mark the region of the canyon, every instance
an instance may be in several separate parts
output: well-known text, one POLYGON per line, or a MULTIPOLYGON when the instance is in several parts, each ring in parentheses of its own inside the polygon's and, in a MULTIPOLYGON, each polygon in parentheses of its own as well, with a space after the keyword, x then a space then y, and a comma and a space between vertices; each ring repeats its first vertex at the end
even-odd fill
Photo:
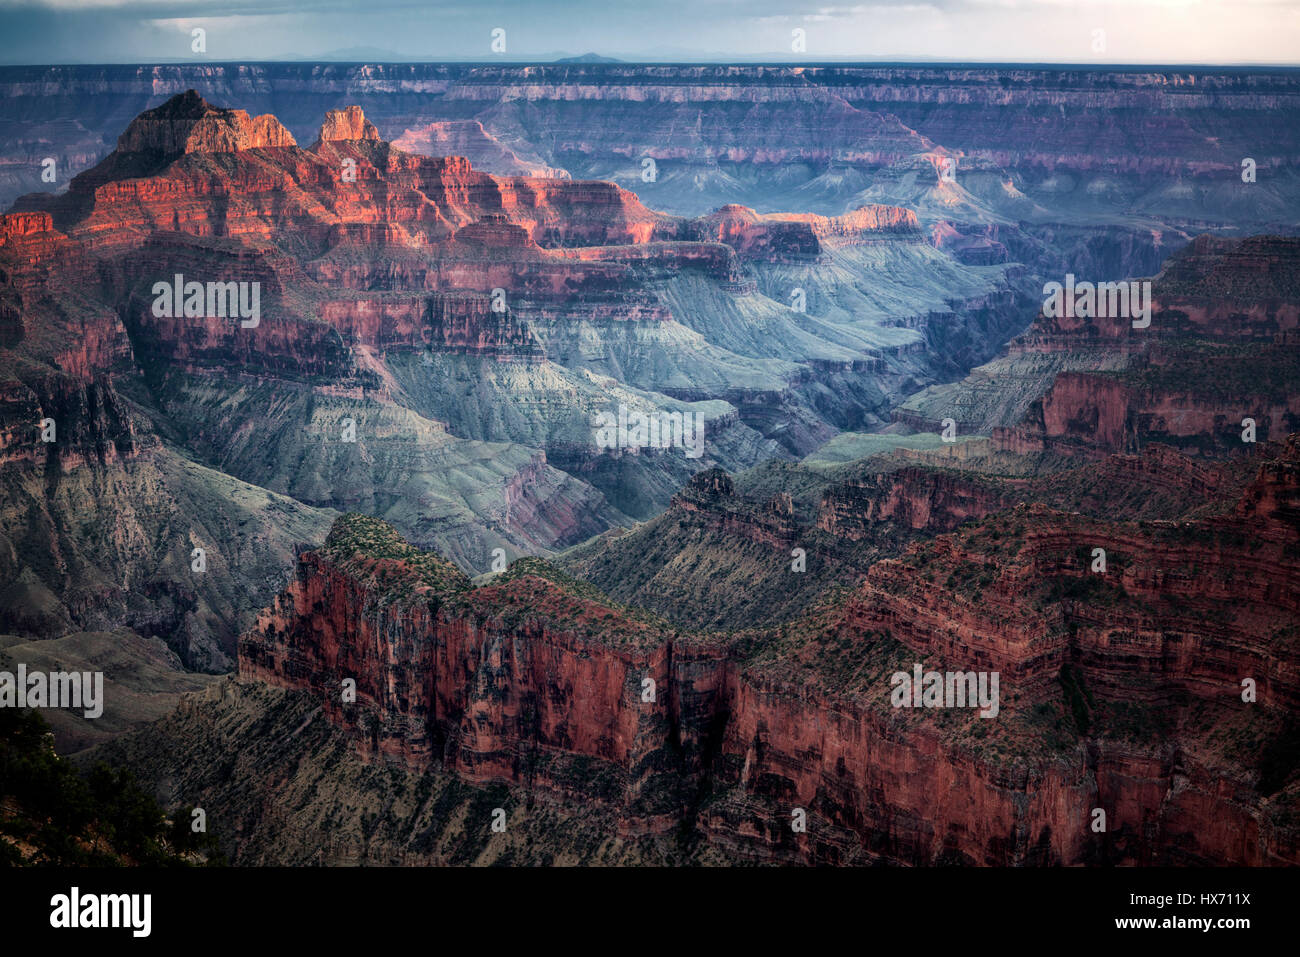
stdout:
POLYGON ((0 67, 0 205, 0 563, 0 658, 111 664, 106 724, 54 726, 60 751, 131 768, 167 808, 203 804, 234 864, 1299 865, 1295 644, 1300 632, 1300 255, 1294 77, 1286 71, 712 66, 279 63, 134 67, 0 67), (892 707, 890 675, 914 668, 1001 675, 998 714, 892 707), (1151 281, 1151 320, 1046 315, 1039 290, 1069 273, 1097 281, 1151 281), (617 410, 703 421, 702 456, 678 448, 600 447, 594 425, 617 410), (259 316, 155 307, 157 285, 255 287, 259 316), (48 153, 61 173, 52 188, 37 175, 48 153))
POLYGON ((7 107, 0 124, 0 207, 31 190, 61 189, 73 175, 102 160, 133 116, 189 89, 277 118, 298 142, 310 144, 326 111, 357 103, 383 138, 413 152, 462 156, 488 174, 596 179, 618 184, 655 209, 692 217, 735 203, 764 213, 798 211, 834 216, 866 203, 913 209, 932 244, 973 265, 1018 262, 1054 275, 1072 269, 1104 278, 1153 274, 1168 252, 1207 230, 1235 236, 1292 230, 1299 183, 1295 134, 1300 84, 1289 70, 999 68, 978 66, 764 65, 297 63, 177 65, 0 67, 0 85, 7 107), (56 160, 59 178, 53 188, 40 179, 46 157, 56 160), (1243 182, 1243 162, 1250 159, 1257 175, 1243 182))

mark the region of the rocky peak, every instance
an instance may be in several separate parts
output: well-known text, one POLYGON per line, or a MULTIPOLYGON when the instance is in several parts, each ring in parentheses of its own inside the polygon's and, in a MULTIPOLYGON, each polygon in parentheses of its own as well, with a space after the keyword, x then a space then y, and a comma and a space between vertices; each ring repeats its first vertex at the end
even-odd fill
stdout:
POLYGON ((740 224, 747 225, 757 223, 762 219, 754 209, 739 204, 729 203, 720 207, 705 219, 724 225, 735 225, 740 224))
POLYGON ((258 148, 296 146, 294 138, 274 116, 267 114, 254 118, 245 111, 220 108, 210 105, 193 89, 172 98, 160 106, 139 115, 119 138, 116 150, 122 153, 161 153, 168 157, 191 153, 225 153, 258 148))
POLYGON ((361 106, 351 105, 342 110, 331 110, 327 112, 319 134, 319 142, 370 140, 380 140, 377 128, 365 118, 361 106))
POLYGON ((690 497, 707 499, 711 498, 732 497, 734 493, 733 483, 730 475, 723 469, 714 467, 700 472, 693 476, 687 484, 685 491, 690 497))

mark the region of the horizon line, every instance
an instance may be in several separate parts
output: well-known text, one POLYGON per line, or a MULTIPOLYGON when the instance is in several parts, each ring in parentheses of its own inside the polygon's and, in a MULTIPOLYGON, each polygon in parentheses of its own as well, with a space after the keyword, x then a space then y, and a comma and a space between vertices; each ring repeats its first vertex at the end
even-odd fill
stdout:
POLYGON ((790 60, 685 58, 671 59, 622 59, 582 60, 580 56, 551 59, 515 57, 436 59, 398 58, 345 59, 304 57, 206 60, 194 58, 178 59, 103 61, 0 62, 0 69, 42 67, 129 67, 336 64, 342 66, 388 65, 529 66, 583 67, 674 66, 735 66, 809 68, 854 66, 873 67, 957 67, 962 66, 1090 70, 1300 70, 1300 61, 1288 63, 1262 61, 1228 62, 1034 61, 929 58, 923 59, 862 59, 790 60))

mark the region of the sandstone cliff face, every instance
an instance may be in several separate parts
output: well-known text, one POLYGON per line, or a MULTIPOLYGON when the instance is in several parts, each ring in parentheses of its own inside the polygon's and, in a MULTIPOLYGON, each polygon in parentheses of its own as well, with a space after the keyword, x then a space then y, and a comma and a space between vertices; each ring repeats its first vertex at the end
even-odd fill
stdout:
POLYGON ((98 279, 94 264, 77 244, 55 229, 48 214, 31 213, 0 216, 0 306, 4 311, 4 338, 0 345, 13 359, 6 388, 7 405, 0 417, 4 433, 0 440, 0 462, 41 463, 49 468, 67 471, 90 459, 103 463, 131 457, 156 440, 138 436, 135 421, 113 389, 110 372, 132 358, 129 340, 117 317, 93 296, 98 279), (43 420, 54 419, 54 441, 38 441, 43 420))
POLYGON ((360 106, 352 105, 343 110, 329 110, 318 134, 318 143, 337 141, 380 140, 378 131, 372 123, 366 119, 360 106))
POLYGON ((831 217, 788 213, 761 215, 746 207, 729 203, 710 215, 700 219, 692 232, 731 246, 742 258, 784 263, 815 261, 824 254, 823 241, 841 247, 893 240, 922 241, 915 212, 900 207, 879 205, 861 206, 842 216, 831 217))
POLYGON ((817 526, 830 534, 856 540, 871 535, 871 526, 886 522, 895 523, 915 531, 947 532, 969 520, 982 518, 1002 506, 1007 496, 995 487, 971 478, 937 470, 914 468, 880 475, 868 484, 844 483, 834 487, 823 497, 817 521, 817 526))
POLYGON ((545 351, 530 328, 508 313, 493 312, 490 297, 466 293, 444 293, 418 297, 397 297, 380 294, 323 303, 320 316, 346 338, 379 349, 404 347, 447 354, 463 354, 509 360, 542 359, 545 351))
MULTIPOLYGON (((1122 527, 1072 518, 1037 507, 1004 515, 875 566, 858 594, 816 640, 822 655, 846 641, 867 645, 865 667, 871 671, 873 652, 1001 673, 1009 727, 989 727, 987 744, 978 718, 955 738, 966 742, 953 753, 952 730, 922 729, 915 721, 862 706, 819 722, 789 674, 756 690, 748 719, 735 721, 735 747, 747 746, 748 779, 755 781, 753 761, 779 762, 781 780, 770 784, 768 793, 811 801, 827 808, 821 850, 826 860, 845 860, 864 819, 886 822, 875 846, 916 862, 945 858, 982 863, 1232 860, 1238 862, 1293 861, 1296 835, 1275 826, 1274 803, 1291 801, 1228 745, 1226 754, 1172 715, 1208 711, 1229 740, 1251 727, 1282 728, 1298 693, 1284 650, 1297 620, 1293 543, 1295 537, 1293 444, 1282 460, 1264 465, 1236 515, 1203 523, 1122 527), (1074 736, 1053 740, 1052 721, 1040 726, 1063 682, 1074 701, 1074 736), (1026 765, 999 765, 995 753, 1020 739, 1039 754, 1026 765), (1271 687, 1256 713, 1241 698, 1243 676, 1271 687), (1092 834, 1081 823, 1095 806, 1108 809, 1110 837, 1092 834), (1105 548, 1109 565, 1104 575, 1089 571, 1093 548, 1105 548), (1008 794, 1024 788, 1026 804, 1006 804, 1008 794), (1154 829, 1162 834, 1154 847, 1142 837, 1154 829), (940 807, 936 820, 914 809, 940 807)), ((791 665, 829 691, 843 678, 831 669, 791 665)), ((736 843, 744 833, 725 818, 717 824, 723 838, 736 843)), ((794 849, 774 832, 760 835, 783 857, 794 849)))
POLYGON ((215 108, 206 103, 196 91, 190 90, 155 109, 141 113, 118 139, 117 149, 124 153, 156 153, 168 157, 194 152, 223 153, 262 148, 293 147, 296 141, 274 116, 264 115, 252 119, 246 111, 215 108))
POLYGON ((0 243, 11 245, 14 240, 50 232, 53 227, 51 219, 47 213, 19 213, 7 215, 0 222, 0 243))
POLYGON ((1300 304, 1300 289, 1295 278, 1300 267, 1300 244, 1290 237, 1262 235, 1230 240, 1203 234, 1170 256, 1152 281, 1151 326, 1140 329, 1133 328, 1131 316, 1111 315, 1109 303, 1099 295, 1095 316, 1044 316, 1040 311, 1029 329, 1008 346, 1014 352, 1097 349, 1145 350, 1153 343, 1166 350, 1179 340, 1195 337, 1238 342, 1271 340, 1296 329, 1300 304))
MULTIPOLYGON (((876 565, 849 600, 772 634, 708 640, 638 620, 538 566, 517 567, 499 581, 473 589, 433 557, 414 552, 385 530, 351 516, 337 525, 324 552, 304 556, 297 579, 241 643, 241 676, 318 693, 335 721, 352 730, 361 752, 418 767, 444 766, 475 780, 507 780, 581 799, 593 797, 619 805, 623 828, 657 830, 684 819, 719 849, 753 859, 844 863, 882 858, 912 863, 1050 864, 1195 862, 1296 863, 1300 846, 1284 812, 1297 798, 1257 734, 1285 749, 1285 717, 1300 701, 1286 649, 1300 620, 1297 558, 1297 445, 1294 439, 1280 459, 1264 464, 1235 513, 1198 522, 1115 524, 1033 507, 1000 514, 876 565), (918 660, 930 668, 1001 673, 1001 717, 892 709, 888 676, 918 660), (793 808, 805 808, 811 823, 805 836, 787 828, 793 808), (348 676, 357 680, 357 704, 342 703, 337 690, 348 676), (1091 831, 1092 810, 1101 807, 1111 823, 1103 834, 1091 831), (1090 571, 1094 547, 1106 549, 1106 572, 1090 571), (1245 676, 1257 683, 1256 702, 1241 699, 1245 676), (654 701, 641 700, 645 677, 654 680, 654 701)), ((727 495, 717 476, 700 478, 695 496, 727 495)))
POLYGON ((784 551, 798 541, 799 530, 788 494, 778 495, 758 508, 733 498, 733 488, 730 477, 720 470, 711 470, 697 475, 679 495, 674 498, 670 506, 686 515, 697 517, 708 530, 728 535, 736 535, 748 541, 784 551))
POLYGON ((1041 311, 1027 331, 1010 342, 1003 356, 974 371, 964 383, 935 387, 912 397, 894 412, 894 419, 918 428, 935 429, 942 418, 954 417, 962 432, 991 432, 997 449, 1020 454, 1054 453, 1099 458, 1109 453, 1135 451, 1148 442, 1166 443, 1204 455, 1220 456, 1243 453, 1243 419, 1253 419, 1258 440, 1281 438, 1299 426, 1294 385, 1300 378, 1294 345, 1300 292, 1294 280, 1300 243, 1289 237, 1261 236, 1229 241, 1204 235, 1170 257, 1154 280, 1134 280, 1151 284, 1150 324, 1134 329, 1135 315, 1110 315, 1110 305, 1099 306, 1095 316, 1046 316, 1041 311))
POLYGON ((1259 347, 1181 350, 1153 354, 1148 364, 1128 372, 1105 374, 1070 372, 1060 374, 1046 395, 1031 407, 1025 419, 1014 429, 994 429, 994 444, 1009 451, 1051 451, 1097 458, 1109 452, 1135 450, 1145 442, 1162 442, 1207 455, 1244 454, 1252 441, 1276 440, 1300 427, 1300 400, 1293 387, 1300 378, 1300 361, 1293 346, 1280 342, 1259 347))
POLYGON ((669 629, 628 619, 600 602, 517 568, 502 582, 474 589, 452 566, 408 548, 383 524, 349 515, 337 524, 323 552, 304 555, 296 578, 242 644, 241 675, 284 687, 329 688, 326 713, 356 734, 363 753, 396 759, 413 767, 445 766, 474 781, 504 780, 545 784, 575 798, 594 797, 623 805, 631 826, 653 829, 673 828, 682 797, 678 790, 699 772, 724 668, 721 653, 706 642, 682 640, 669 629), (356 680, 356 703, 343 702, 341 679, 356 680), (642 702, 646 678, 655 683, 654 701, 642 702))
MULTIPOLYGON (((96 278, 93 263, 80 247, 54 228, 52 217, 44 212, 6 214, 0 217, 0 255, 4 260, 3 281, 6 293, 34 299, 53 288, 63 292, 74 291, 79 284, 94 285, 96 278)), ((13 319, 21 328, 21 310, 16 310, 13 319)), ((12 339, 10 344, 16 344, 17 339, 12 339)))

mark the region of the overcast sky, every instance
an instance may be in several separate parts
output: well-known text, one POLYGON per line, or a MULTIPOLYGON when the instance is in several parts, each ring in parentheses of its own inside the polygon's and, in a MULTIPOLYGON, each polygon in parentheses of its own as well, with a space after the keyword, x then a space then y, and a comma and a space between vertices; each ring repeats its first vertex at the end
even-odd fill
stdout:
POLYGON ((491 48, 493 29, 505 30, 505 58, 548 59, 561 54, 593 53, 630 60, 763 58, 784 61, 842 57, 1032 62, 1189 64, 1300 63, 1300 0, 878 0, 866 3, 815 0, 453 0, 449 2, 309 0, 0 0, 0 63, 148 62, 202 59, 217 61, 313 57, 353 50, 360 59, 381 59, 381 53, 428 60, 498 58, 491 48), (191 52, 193 28, 206 30, 206 54, 191 52), (805 52, 793 51, 792 30, 804 30, 805 52))

